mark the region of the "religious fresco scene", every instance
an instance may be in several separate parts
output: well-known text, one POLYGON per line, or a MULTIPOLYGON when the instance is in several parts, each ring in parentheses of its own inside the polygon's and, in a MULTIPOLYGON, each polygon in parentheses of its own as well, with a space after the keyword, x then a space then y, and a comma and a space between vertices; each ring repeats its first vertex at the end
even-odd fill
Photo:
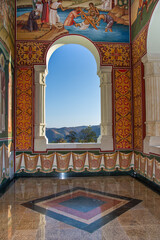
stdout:
POLYGON ((14 52, 15 32, 15 0, 1 0, 0 3, 0 38, 7 47, 11 52, 12 58, 14 57, 14 52))
POLYGON ((65 1, 59 0, 55 1, 51 0, 39 0, 27 1, 17 0, 17 40, 53 40, 58 37, 62 35, 71 34, 77 34, 85 36, 93 41, 100 42, 129 42, 129 19, 128 0, 95 0, 91 2, 86 0, 63 0, 65 1))
POLYGON ((156 5, 158 1, 159 0, 132 0, 131 3, 131 16, 132 34, 132 39, 136 38, 135 37, 141 30, 149 20, 152 14, 153 10, 156 5))

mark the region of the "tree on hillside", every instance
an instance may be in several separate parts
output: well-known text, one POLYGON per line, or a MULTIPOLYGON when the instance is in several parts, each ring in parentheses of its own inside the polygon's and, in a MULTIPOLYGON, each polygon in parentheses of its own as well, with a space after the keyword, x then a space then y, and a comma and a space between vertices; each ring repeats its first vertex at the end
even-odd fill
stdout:
POLYGON ((96 142, 97 138, 96 133, 92 130, 91 126, 88 126, 88 127, 80 131, 79 136, 79 142, 96 142))
POLYGON ((63 138, 58 138, 54 141, 51 142, 53 143, 66 143, 66 140, 63 138))
POLYGON ((76 141, 77 137, 77 133, 75 131, 71 131, 70 130, 69 135, 66 136, 66 137, 68 141, 69 142, 71 142, 72 143, 76 141))

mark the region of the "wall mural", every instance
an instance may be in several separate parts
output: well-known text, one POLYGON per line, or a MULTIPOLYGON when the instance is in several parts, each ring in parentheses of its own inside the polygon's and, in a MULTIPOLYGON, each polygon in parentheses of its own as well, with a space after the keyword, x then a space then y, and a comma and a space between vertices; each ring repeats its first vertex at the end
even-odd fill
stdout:
POLYGON ((13 71, 13 67, 11 63, 11 59, 9 56, 9 54, 1 43, 0 41, 0 139, 5 138, 12 137, 12 91, 13 71))
POLYGON ((149 20, 156 5, 158 1, 159 0, 133 0, 131 3, 131 16, 132 34, 132 39, 136 38, 135 37, 141 30, 149 20))
POLYGON ((66 34, 77 34, 85 36, 93 41, 108 42, 129 42, 129 19, 128 0, 92 0, 92 2, 88 2, 87 0, 68 0, 70 1, 62 0, 41 0, 25 1, 17 0, 17 40, 49 40, 51 41, 60 36, 66 34))
POLYGON ((0 55, 0 134, 4 132, 5 132, 6 128, 5 118, 6 112, 6 78, 5 69, 6 61, 3 53, 1 50, 0 55))
POLYGON ((15 32, 15 0, 1 0, 0 3, 0 37, 4 43, 5 43, 7 47, 11 52, 12 58, 14 58, 14 52, 15 32))

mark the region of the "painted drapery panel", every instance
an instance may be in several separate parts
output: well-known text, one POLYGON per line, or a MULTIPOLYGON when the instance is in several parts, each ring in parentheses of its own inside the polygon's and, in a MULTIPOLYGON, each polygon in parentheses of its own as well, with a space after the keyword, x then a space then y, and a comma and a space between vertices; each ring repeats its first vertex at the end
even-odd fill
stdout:
POLYGON ((115 108, 115 141, 116 149, 119 149, 132 148, 132 123, 131 102, 131 74, 130 70, 115 70, 114 73, 114 78, 115 84, 114 82, 115 90, 114 94, 115 108))
POLYGON ((128 1, 99 0, 94 0, 90 2, 86 0, 73 0, 65 1, 59 0, 55 1, 49 0, 41 0, 29 1, 17 0, 17 40, 43 40, 52 41, 58 37, 63 35, 70 34, 76 34, 84 36, 96 42, 129 42, 129 18, 128 1))
POLYGON ((158 1, 159 0, 134 0, 132 1, 131 10, 131 16, 132 34, 132 39, 134 39, 139 33, 143 28, 149 20, 156 5, 158 1))
POLYGON ((78 172, 82 172, 86 171, 93 172, 98 172, 102 170, 108 171, 108 172, 117 170, 124 171, 130 171, 133 166, 134 166, 134 162, 132 156, 132 152, 128 153, 129 154, 117 152, 113 154, 99 154, 95 155, 94 153, 86 152, 81 154, 75 153, 70 152, 65 154, 55 152, 48 155, 38 154, 40 155, 32 155, 23 153, 16 156, 16 173, 23 171, 27 173, 31 173, 39 171, 46 173, 55 171, 58 172, 67 172, 71 171, 78 172))

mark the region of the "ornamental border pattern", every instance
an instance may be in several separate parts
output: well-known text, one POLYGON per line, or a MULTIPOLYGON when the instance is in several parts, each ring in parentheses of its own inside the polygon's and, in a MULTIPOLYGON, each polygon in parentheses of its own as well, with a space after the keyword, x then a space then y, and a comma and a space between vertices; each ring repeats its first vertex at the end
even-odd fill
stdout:
POLYGON ((141 62, 138 63, 138 64, 133 67, 133 102, 134 116, 133 120, 134 128, 134 149, 140 150, 140 152, 143 148, 143 111, 142 92, 142 81, 141 62))
POLYGON ((115 67, 130 67, 130 44, 126 43, 95 43, 95 44, 97 47, 98 48, 101 60, 101 65, 105 66, 106 65, 112 65, 115 67))
POLYGON ((131 101, 132 96, 131 85, 131 71, 129 70, 122 70, 118 69, 120 70, 114 70, 114 88, 115 88, 114 92, 115 108, 115 143, 116 149, 127 149, 132 148, 132 114, 131 110, 132 106, 131 101))
POLYGON ((29 68, 18 68, 17 71, 17 78, 16 85, 17 83, 16 90, 16 150, 28 150, 32 148, 32 139, 33 129, 32 125, 33 117, 33 110, 32 112, 33 104, 32 82, 33 74, 33 69, 29 68))
POLYGON ((141 31, 133 42, 132 45, 132 62, 134 66, 138 61, 142 60, 141 59, 145 54, 147 50, 147 39, 148 27, 149 25, 147 24, 141 31))
POLYGON ((26 41, 17 41, 16 47, 17 51, 17 57, 16 55, 17 65, 21 67, 24 66, 32 66, 35 64, 45 64, 46 58, 46 52, 48 48, 51 43, 49 42, 44 42, 26 41))

